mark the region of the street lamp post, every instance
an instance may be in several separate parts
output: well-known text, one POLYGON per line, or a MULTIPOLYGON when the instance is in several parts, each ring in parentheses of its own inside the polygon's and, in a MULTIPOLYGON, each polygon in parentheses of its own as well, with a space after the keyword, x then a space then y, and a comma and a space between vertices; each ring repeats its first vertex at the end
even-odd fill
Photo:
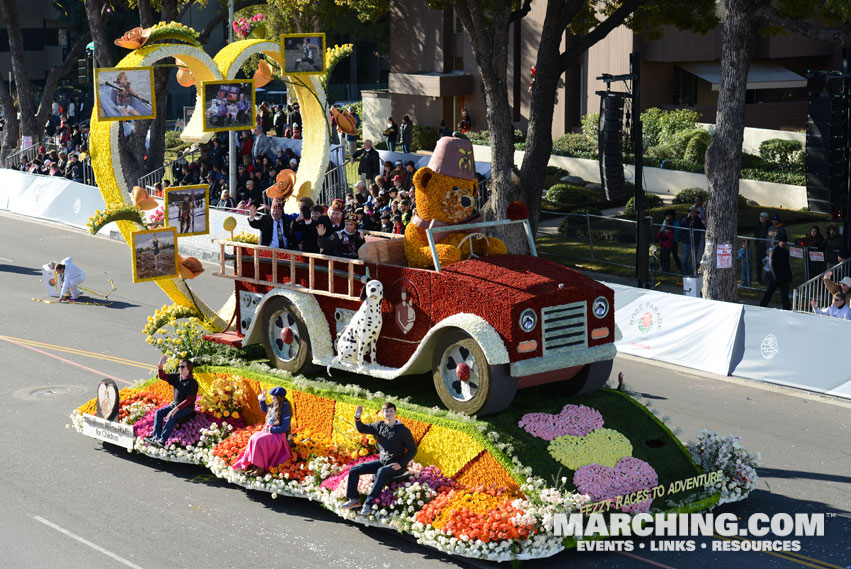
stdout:
MULTIPOLYGON (((228 148, 229 162, 228 187, 230 194, 236 198, 236 135, 235 131, 228 131, 228 148)), ((229 0, 228 6, 229 12, 228 43, 233 43, 234 37, 233 23, 234 21, 234 0, 229 0)))

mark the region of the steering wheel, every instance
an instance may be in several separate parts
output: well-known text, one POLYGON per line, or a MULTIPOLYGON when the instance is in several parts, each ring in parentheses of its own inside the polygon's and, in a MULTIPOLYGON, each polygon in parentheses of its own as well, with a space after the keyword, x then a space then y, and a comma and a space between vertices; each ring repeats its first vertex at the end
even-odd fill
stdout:
MULTIPOLYGON (((477 239, 484 239, 486 248, 485 255, 487 255, 489 251, 489 243, 486 236, 479 232, 475 233, 471 233, 464 237, 460 243, 457 246, 459 250, 462 250, 462 246, 468 241, 474 238, 477 239)), ((470 253, 467 258, 468 259, 479 258, 479 256, 474 253, 472 241, 470 244, 470 253)))

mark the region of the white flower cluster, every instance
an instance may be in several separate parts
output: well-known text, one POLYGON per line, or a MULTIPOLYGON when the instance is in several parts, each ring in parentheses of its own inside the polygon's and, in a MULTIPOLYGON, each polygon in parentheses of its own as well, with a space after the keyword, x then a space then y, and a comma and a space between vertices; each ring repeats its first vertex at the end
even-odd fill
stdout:
POLYGON ((566 485, 568 481, 565 476, 553 487, 549 486, 545 480, 539 477, 530 477, 525 484, 521 485, 521 492, 525 495, 525 499, 518 499, 512 502, 515 507, 525 512, 525 515, 519 515, 514 518, 515 522, 529 525, 535 524, 537 533, 545 532, 555 540, 557 540, 552 534, 554 514, 569 514, 579 510, 580 506, 591 501, 590 496, 573 491, 567 490, 566 485))
POLYGON ((555 538, 551 535, 536 534, 523 541, 515 540, 503 540, 496 542, 492 541, 487 543, 477 539, 473 540, 463 533, 460 538, 417 522, 411 526, 411 533, 416 537, 418 542, 452 555, 484 559, 497 562, 534 559, 549 557, 558 553, 564 549, 560 538, 555 538))
POLYGON ((759 451, 754 455, 745 450, 738 442, 738 438, 732 435, 720 436, 717 431, 711 433, 707 430, 703 430, 698 434, 697 442, 689 441, 687 447, 694 461, 706 472, 722 470, 725 476, 721 481, 707 485, 707 489, 721 492, 720 504, 739 501, 745 499, 758 483, 758 476, 756 469, 760 463, 760 456, 759 451))

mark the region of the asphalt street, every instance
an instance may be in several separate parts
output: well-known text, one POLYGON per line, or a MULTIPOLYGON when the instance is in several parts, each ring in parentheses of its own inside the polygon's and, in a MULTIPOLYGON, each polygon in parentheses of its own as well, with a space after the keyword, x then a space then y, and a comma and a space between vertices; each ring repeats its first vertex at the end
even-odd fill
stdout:
MULTIPOLYGON (((314 503, 291 498, 278 498, 228 485, 199 467, 164 463, 115 450, 66 428, 70 411, 94 396, 97 383, 105 376, 128 382, 149 377, 160 354, 145 343, 142 329, 148 316, 169 300, 154 283, 132 284, 130 253, 125 244, 79 231, 0 212, 0 289, 4 301, 0 313, 0 401, 3 428, 0 536, 1 568, 79 568, 372 567, 491 567, 497 565, 449 557, 392 533, 345 522, 314 503), (39 271, 43 263, 69 256, 87 273, 86 288, 108 292, 110 279, 116 286, 109 306, 47 304, 31 300, 44 297, 39 271)), ((522 563, 524 567, 724 568, 728 567, 845 569, 851 565, 851 462, 848 402, 696 372, 618 355, 614 370, 623 372, 628 386, 639 392, 688 440, 704 429, 739 434, 746 449, 762 452, 759 488, 744 502, 718 508, 744 518, 753 513, 827 513, 825 537, 801 538, 802 548, 797 554, 711 552, 712 538, 698 539, 696 552, 651 552, 651 539, 637 540, 634 552, 616 553, 566 551, 550 559, 522 563)), ((216 267, 205 263, 206 273, 191 283, 192 290, 218 309, 233 291, 231 282, 210 276, 216 267)))

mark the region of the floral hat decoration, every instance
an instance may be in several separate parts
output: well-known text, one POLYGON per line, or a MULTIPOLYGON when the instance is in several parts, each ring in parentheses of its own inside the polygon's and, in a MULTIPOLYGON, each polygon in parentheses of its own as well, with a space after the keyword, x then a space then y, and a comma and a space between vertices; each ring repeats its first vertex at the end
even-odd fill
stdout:
POLYGON ((149 39, 151 32, 151 28, 146 28, 136 27, 124 33, 122 37, 115 40, 113 44, 128 49, 137 49, 143 46, 149 39))
POLYGON ((146 189, 139 186, 134 186, 132 193, 132 195, 135 206, 142 210, 151 210, 158 207, 158 203, 152 198, 151 198, 146 189))
POLYGON ((286 200, 293 194, 296 180, 296 173, 290 169, 284 169, 279 172, 276 178, 276 183, 268 188, 267 188, 265 192, 267 196, 273 199, 277 199, 286 200))
POLYGON ((336 107, 332 107, 332 112, 336 121, 339 130, 344 133, 349 135, 356 136, 359 132, 357 128, 357 121, 347 110, 339 111, 336 107))
POLYGON ((182 256, 178 255, 179 262, 178 267, 180 277, 184 279, 193 279, 203 273, 204 269, 200 261, 194 257, 183 258, 182 256))

